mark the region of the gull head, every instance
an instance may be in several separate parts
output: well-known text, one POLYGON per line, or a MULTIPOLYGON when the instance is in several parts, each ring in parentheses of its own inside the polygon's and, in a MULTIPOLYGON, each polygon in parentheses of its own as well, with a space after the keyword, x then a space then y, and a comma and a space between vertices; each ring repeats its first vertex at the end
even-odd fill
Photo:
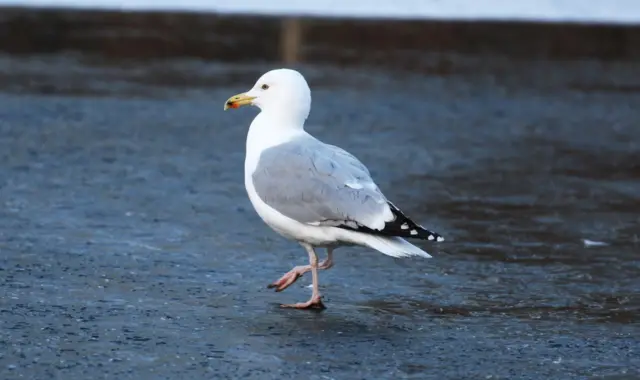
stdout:
POLYGON ((311 91, 304 77, 297 71, 289 69, 276 69, 263 74, 249 91, 232 96, 225 103, 224 110, 231 108, 238 108, 247 105, 251 105, 260 108, 262 112, 286 114, 294 115, 305 120, 310 112, 311 100, 311 91))

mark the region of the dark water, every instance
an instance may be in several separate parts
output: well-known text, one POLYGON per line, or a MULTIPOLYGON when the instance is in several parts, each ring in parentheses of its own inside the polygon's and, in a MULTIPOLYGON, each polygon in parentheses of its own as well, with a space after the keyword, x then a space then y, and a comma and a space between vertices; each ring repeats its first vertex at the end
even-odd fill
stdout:
POLYGON ((321 287, 328 309, 322 313, 278 309, 278 303, 306 300, 310 293, 308 275, 282 294, 267 290, 266 285, 307 258, 302 248, 274 234, 259 220, 245 194, 242 172, 246 129, 256 110, 221 111, 227 97, 251 86, 258 75, 274 66, 237 66, 198 62, 107 64, 57 56, 28 58, 0 57, 0 379, 177 379, 182 378, 317 379, 638 379, 640 370, 640 66, 631 63, 565 62, 522 62, 452 57, 453 67, 445 76, 355 68, 301 66, 312 86, 314 102, 308 130, 323 139, 352 151, 368 166, 386 194, 417 221, 444 235, 448 241, 438 245, 422 244, 435 258, 396 260, 362 248, 340 249, 333 269, 321 273, 321 287), (585 238, 605 245, 586 246, 585 238))

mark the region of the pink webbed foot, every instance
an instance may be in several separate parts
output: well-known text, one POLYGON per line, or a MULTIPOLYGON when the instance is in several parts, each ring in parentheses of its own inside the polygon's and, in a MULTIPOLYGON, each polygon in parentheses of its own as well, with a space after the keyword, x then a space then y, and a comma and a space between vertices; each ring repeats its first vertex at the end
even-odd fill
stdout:
POLYGON ((288 304, 284 304, 280 306, 283 308, 307 309, 311 309, 322 310, 326 308, 321 299, 321 297, 318 293, 318 295, 314 295, 306 302, 302 303, 288 304))
POLYGON ((287 288, 306 272, 312 271, 312 284, 313 292, 311 297, 308 301, 303 303, 287 304, 280 305, 284 308, 307 309, 322 310, 326 308, 323 303, 319 291, 318 276, 317 269, 328 269, 333 266, 332 255, 333 249, 327 248, 327 258, 318 264, 318 259, 313 247, 305 243, 301 243, 308 253, 309 257, 310 265, 295 267, 284 275, 278 280, 268 286, 268 288, 276 288, 275 290, 279 292, 287 288))
MULTIPOLYGON (((269 289, 274 288, 276 292, 280 292, 286 289, 307 272, 311 271, 311 265, 305 265, 303 266, 297 266, 282 276, 281 278, 267 286, 269 289)), ((325 270, 331 268, 333 265, 331 254, 327 259, 319 263, 317 269, 325 270)))
POLYGON ((297 266, 285 274, 278 280, 268 285, 268 288, 275 288, 275 292, 280 292, 284 290, 292 284, 305 273, 311 269, 310 266, 297 266))

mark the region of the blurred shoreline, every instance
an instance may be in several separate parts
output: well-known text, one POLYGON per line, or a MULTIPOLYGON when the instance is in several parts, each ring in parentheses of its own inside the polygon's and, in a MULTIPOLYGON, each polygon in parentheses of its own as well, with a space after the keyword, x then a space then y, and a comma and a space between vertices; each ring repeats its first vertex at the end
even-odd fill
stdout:
MULTIPOLYGON (((514 59, 535 60, 560 60, 593 59, 611 61, 640 61, 640 26, 566 23, 424 20, 420 21, 318 18, 290 19, 279 17, 172 12, 126 12, 95 10, 51 9, 0 7, 0 54, 20 55, 74 53, 106 60, 146 60, 195 58, 209 61, 232 62, 250 62, 327 63, 337 65, 399 66, 405 69, 421 70, 415 56, 426 53, 449 53, 479 56, 502 56, 514 59)), ((444 59, 436 69, 446 72, 449 64, 444 59)))

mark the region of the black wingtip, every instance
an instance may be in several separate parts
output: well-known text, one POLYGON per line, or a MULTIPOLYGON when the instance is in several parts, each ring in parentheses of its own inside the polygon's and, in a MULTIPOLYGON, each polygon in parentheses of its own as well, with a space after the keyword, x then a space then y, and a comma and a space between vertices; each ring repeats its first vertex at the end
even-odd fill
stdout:
POLYGON ((394 220, 386 224, 383 231, 388 229, 391 232, 397 232, 393 235, 396 236, 410 238, 416 238, 416 239, 440 242, 444 241, 444 238, 439 234, 426 229, 409 218, 398 208, 390 202, 388 204, 395 218, 394 220), (398 229, 401 230, 399 234, 397 233, 398 229))
POLYGON ((364 226, 358 225, 355 229, 353 226, 345 225, 341 225, 337 227, 378 235, 417 239, 438 242, 443 242, 445 239, 439 234, 432 231, 428 230, 414 222, 401 212, 396 206, 389 202, 388 205, 394 216, 394 220, 387 222, 382 230, 374 230, 364 226))

